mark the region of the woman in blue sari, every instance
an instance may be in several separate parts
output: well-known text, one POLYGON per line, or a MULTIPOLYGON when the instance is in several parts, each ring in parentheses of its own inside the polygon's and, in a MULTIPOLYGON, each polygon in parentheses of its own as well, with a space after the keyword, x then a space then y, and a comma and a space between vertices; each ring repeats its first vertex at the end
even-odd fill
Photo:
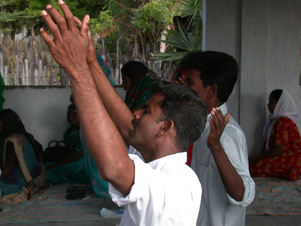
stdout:
POLYGON ((71 183, 88 184, 89 182, 85 167, 85 161, 83 153, 83 149, 81 144, 80 135, 80 126, 76 108, 74 104, 68 105, 67 117, 70 127, 65 131, 64 136, 64 140, 66 147, 66 156, 59 160, 55 162, 51 162, 45 163, 46 171, 47 182, 54 184, 71 183))
POLYGON ((1 168, 2 172, 1 177, 1 202, 5 202, 5 197, 9 195, 9 199, 13 200, 15 196, 24 201, 38 191, 45 183, 46 178, 41 156, 42 150, 41 144, 35 140, 33 136, 27 132, 21 120, 17 114, 9 108, 4 110, 0 111, 0 138, 2 142, 3 153, 2 154, 1 168))

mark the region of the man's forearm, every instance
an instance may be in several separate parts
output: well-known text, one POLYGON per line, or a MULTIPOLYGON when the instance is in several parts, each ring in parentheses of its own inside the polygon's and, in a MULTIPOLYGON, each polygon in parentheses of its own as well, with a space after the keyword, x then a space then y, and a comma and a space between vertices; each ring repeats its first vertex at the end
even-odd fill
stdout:
POLYGON ((43 39, 49 48, 51 54, 56 61, 67 73, 70 80, 72 90, 79 115, 85 139, 102 177, 110 182, 121 192, 125 195, 127 195, 134 181, 134 165, 132 161, 129 157, 125 148, 123 140, 105 108, 98 94, 91 72, 87 63, 87 51, 91 40, 89 38, 89 15, 85 16, 79 29, 75 25, 74 16, 64 1, 59 1, 59 5, 65 16, 63 17, 58 10, 50 5, 46 7, 47 11, 43 10, 42 15, 52 34, 53 38, 48 35, 45 29, 41 28, 40 32, 43 39))
POLYGON ((110 182, 119 190, 126 195, 133 182, 133 175, 134 169, 133 164, 127 153, 122 139, 118 131, 107 112, 98 94, 91 74, 89 70, 81 71, 80 77, 75 75, 70 76, 71 87, 79 114, 81 124, 86 142, 91 153, 98 167, 100 173, 102 177, 110 182), (71 79, 74 77, 79 77, 79 80, 71 79), (116 159, 117 155, 119 164, 116 164, 116 159))
POLYGON ((123 138, 126 144, 129 145, 127 141, 128 141, 129 131, 133 129, 131 122, 133 118, 133 114, 126 105, 119 95, 112 86, 98 62, 94 60, 93 64, 89 65, 97 90, 102 101, 105 107, 113 121, 117 127, 123 138))
POLYGON ((237 201, 242 201, 244 193, 244 186, 243 181, 241 177, 231 163, 223 148, 221 144, 219 142, 214 148, 212 147, 210 148, 214 158, 219 171, 220 175, 228 194, 234 199, 237 201))

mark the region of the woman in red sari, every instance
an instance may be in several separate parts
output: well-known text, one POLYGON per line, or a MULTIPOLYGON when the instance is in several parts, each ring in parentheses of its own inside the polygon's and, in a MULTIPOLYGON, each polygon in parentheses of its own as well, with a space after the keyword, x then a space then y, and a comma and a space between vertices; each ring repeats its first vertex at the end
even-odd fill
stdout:
POLYGON ((268 108, 271 113, 264 129, 265 144, 261 152, 254 158, 250 158, 250 171, 252 176, 267 177, 275 177, 292 181, 298 180, 301 173, 301 143, 300 134, 297 125, 298 113, 298 109, 292 97, 284 90, 275 90, 270 94, 269 99, 268 108))

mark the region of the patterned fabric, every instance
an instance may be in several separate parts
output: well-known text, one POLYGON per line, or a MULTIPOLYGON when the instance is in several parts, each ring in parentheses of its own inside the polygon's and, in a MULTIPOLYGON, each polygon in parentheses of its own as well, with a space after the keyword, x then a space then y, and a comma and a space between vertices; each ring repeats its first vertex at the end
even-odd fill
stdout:
MULTIPOLYGON (((271 135, 269 141, 269 145, 270 149, 280 145, 284 146, 284 150, 282 155, 273 157, 267 157, 255 162, 250 165, 250 171, 253 176, 276 177, 283 179, 287 179, 293 181, 297 181, 301 172, 301 140, 299 131, 295 123, 290 119, 286 117, 281 117, 276 119, 273 127, 271 135)), ((265 146, 261 152, 265 152, 269 151, 265 146)))
MULTIPOLYGON (((35 153, 31 144, 23 135, 19 134, 13 134, 5 140, 4 150, 6 150, 6 146, 7 142, 12 142, 14 146, 14 150, 18 160, 18 165, 16 165, 12 173, 7 176, 1 180, 1 195, 3 196, 13 194, 17 194, 23 191, 23 187, 29 188, 33 194, 37 192, 41 186, 45 184, 46 179, 43 165, 39 163, 38 159, 36 157, 35 153)), ((6 151, 4 153, 3 160, 4 166, 6 161, 6 151)))
POLYGON ((150 86, 153 82, 158 81, 158 78, 151 73, 149 73, 147 74, 141 78, 137 85, 127 96, 125 100, 126 105, 129 107, 132 112, 139 109, 152 95, 151 89, 149 89, 150 86))

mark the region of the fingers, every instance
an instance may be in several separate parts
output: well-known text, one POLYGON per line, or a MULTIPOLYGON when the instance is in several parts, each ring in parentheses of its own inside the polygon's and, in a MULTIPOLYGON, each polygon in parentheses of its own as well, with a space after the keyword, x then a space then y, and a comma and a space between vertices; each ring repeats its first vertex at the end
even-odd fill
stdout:
POLYGON ((80 29, 82 24, 81 20, 80 20, 76 17, 74 15, 74 20, 76 24, 77 24, 80 29))
POLYGON ((224 124, 226 125, 228 122, 230 118, 230 114, 228 113, 227 113, 224 119, 224 124))
POLYGON ((230 118, 230 114, 228 112, 224 117, 222 111, 218 108, 213 108, 211 112, 211 120, 209 122, 211 121, 210 126, 212 122, 212 124, 216 129, 219 128, 224 129, 224 128, 228 122, 230 118))
MULTIPOLYGON (((41 13, 44 20, 48 26, 52 34, 53 35, 55 40, 62 41, 62 38, 59 30, 57 25, 55 24, 50 16, 47 12, 48 11, 43 10, 42 13, 41 13)), ((53 8, 53 7, 49 5, 46 7, 49 11, 49 9, 53 8)))
POLYGON ((81 26, 80 32, 81 36, 86 38, 90 38, 90 34, 89 23, 90 16, 88 15, 86 15, 83 20, 81 26))
POLYGON ((220 110, 221 109, 215 108, 213 108, 211 111, 211 118, 215 127, 218 128, 221 126, 223 119, 222 120, 223 116, 220 110))
POLYGON ((43 39, 49 48, 54 48, 55 46, 55 44, 52 39, 47 33, 44 28, 41 28, 40 30, 40 34, 43 39))
POLYGON ((89 36, 88 53, 89 52, 93 52, 93 54, 95 50, 94 45, 94 41, 92 36, 89 36))
MULTIPOLYGON (((75 27, 74 22, 74 17, 72 13, 67 5, 63 0, 59 0, 59 3, 60 7, 62 10, 65 16, 64 23, 60 24, 64 27, 62 27, 63 29, 66 24, 67 21, 67 24, 69 31, 74 32, 72 31, 79 30, 75 27)), ((62 28, 59 25, 60 29, 62 28)))
POLYGON ((176 80, 176 83, 181 84, 187 86, 188 86, 187 80, 186 80, 184 76, 180 77, 176 80))
MULTIPOLYGON (((51 18, 52 23, 54 24, 53 20, 56 22, 57 27, 58 27, 61 34, 62 34, 68 31, 68 29, 65 18, 58 12, 58 10, 50 5, 47 5, 46 9, 50 16, 54 19, 52 20, 51 18)), ((47 23, 49 27, 49 25, 46 20, 46 24, 47 23)), ((65 3, 64 5, 66 5, 65 3)), ((51 30, 51 27, 50 28, 51 30)))

